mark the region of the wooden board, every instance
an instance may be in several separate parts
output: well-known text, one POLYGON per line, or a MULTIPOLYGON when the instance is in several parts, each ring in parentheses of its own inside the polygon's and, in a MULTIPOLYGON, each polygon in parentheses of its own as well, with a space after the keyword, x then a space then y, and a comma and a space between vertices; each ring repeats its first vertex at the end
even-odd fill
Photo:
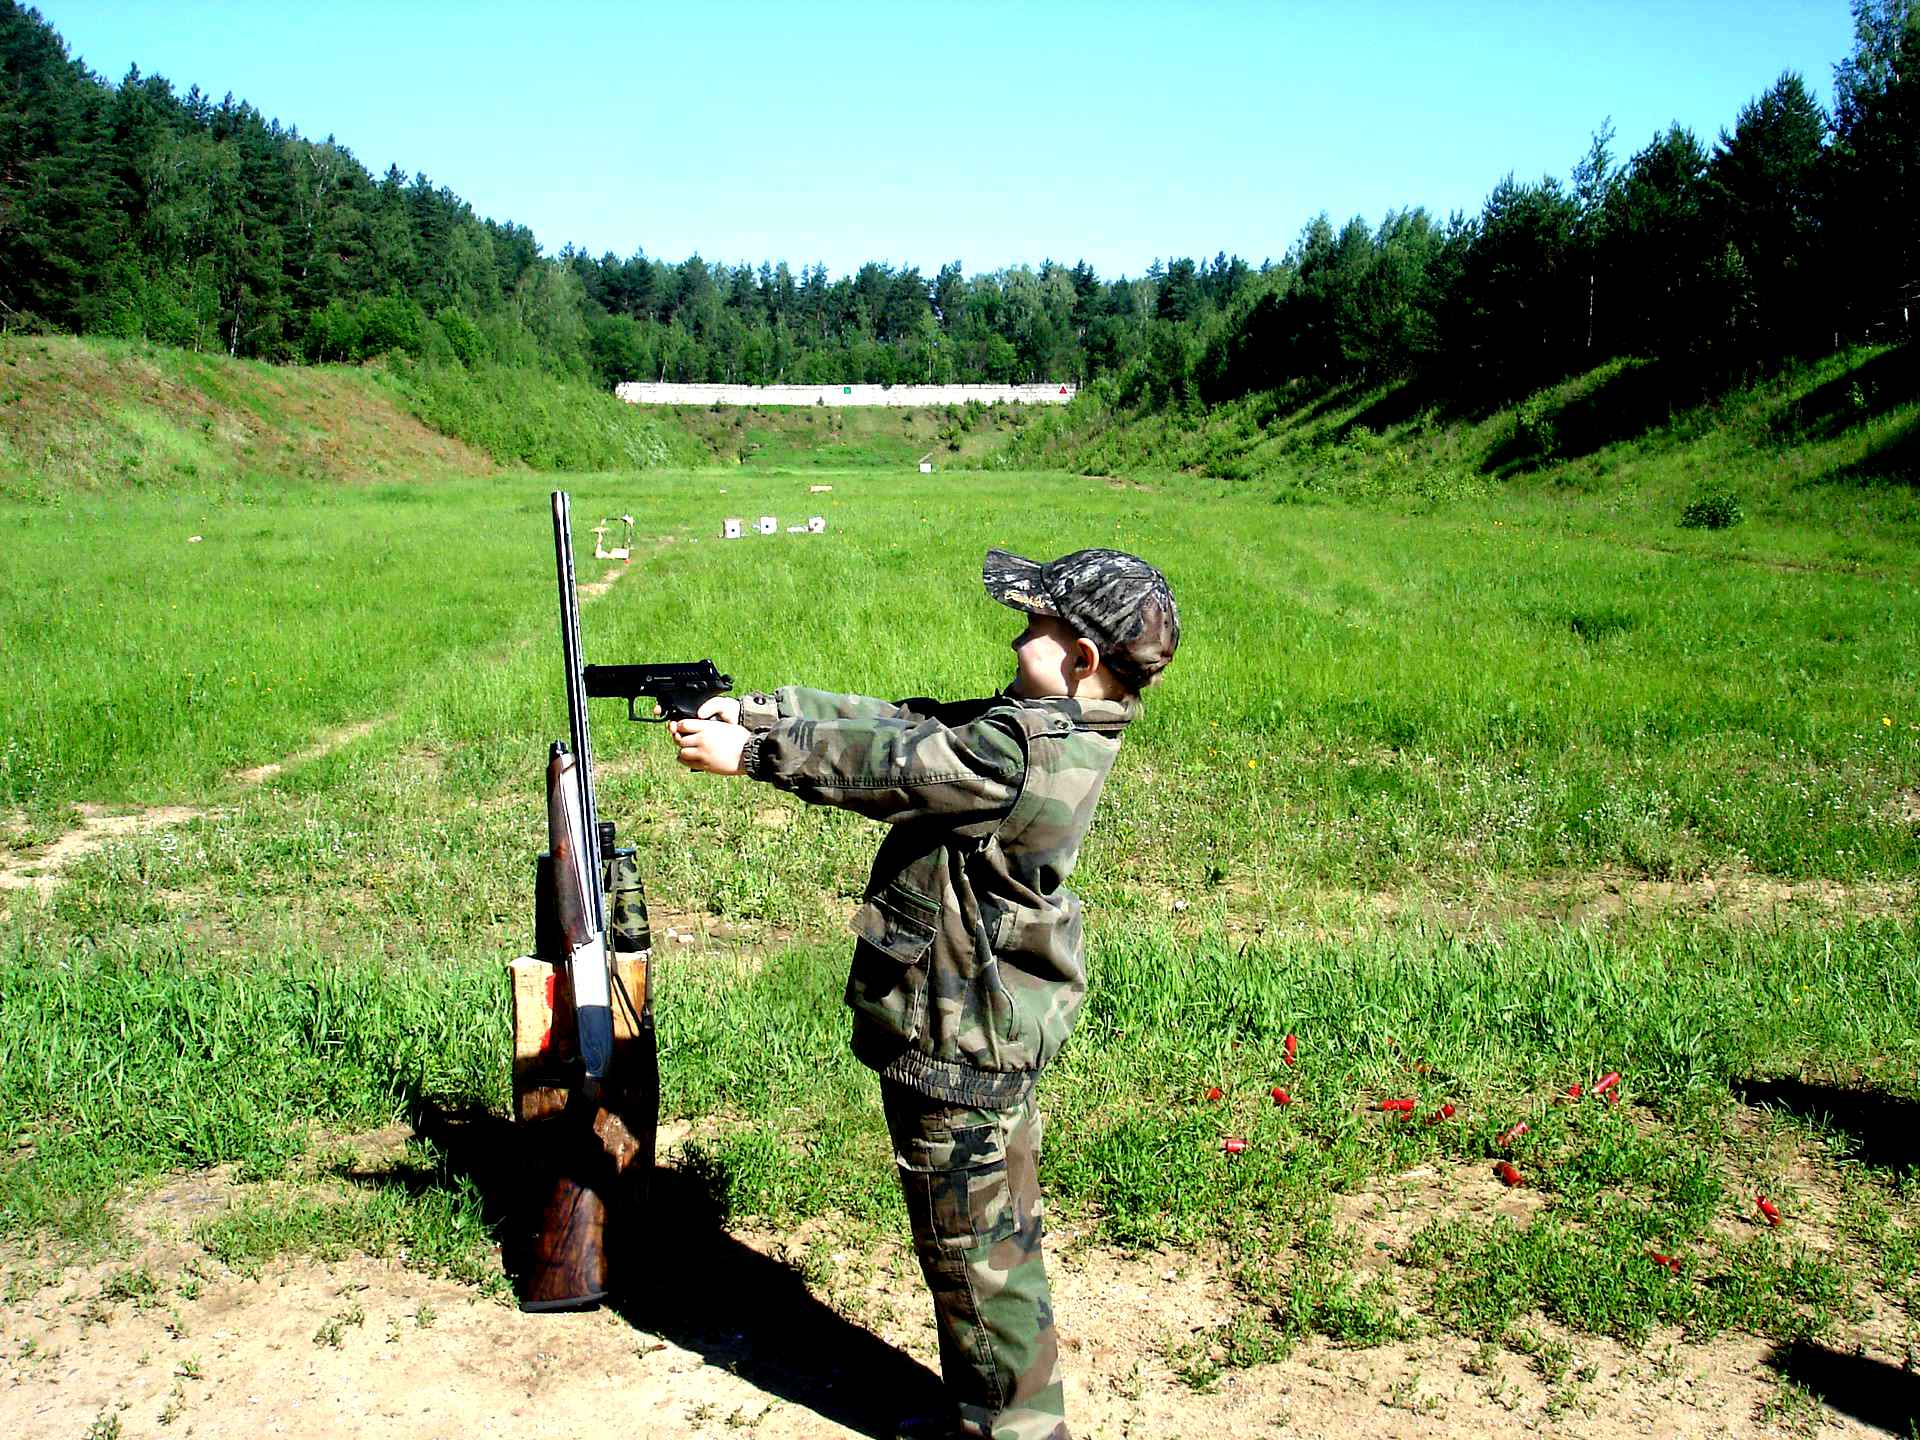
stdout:
MULTIPOLYGON (((563 969, 529 955, 509 961, 513 1028, 513 1117, 519 1122, 557 1113, 565 1105, 578 1064, 569 978, 563 969)), ((653 1110, 654 1057, 641 1051, 652 1039, 636 1030, 632 1017, 616 995, 613 1008, 614 1050, 608 1073, 608 1108, 617 1113, 641 1106, 653 1110)), ((644 1013, 647 1002, 649 951, 614 955, 614 968, 635 1008, 644 1013)), ((615 1156, 621 1169, 629 1157, 615 1156)))

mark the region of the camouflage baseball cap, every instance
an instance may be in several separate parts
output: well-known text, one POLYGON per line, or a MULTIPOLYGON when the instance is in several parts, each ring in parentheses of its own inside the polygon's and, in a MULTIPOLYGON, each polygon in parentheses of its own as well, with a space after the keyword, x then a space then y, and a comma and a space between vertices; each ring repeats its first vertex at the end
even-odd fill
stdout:
POLYGON ((1030 613, 1057 617, 1097 645, 1105 662, 1123 682, 1141 689, 1169 663, 1178 645, 1180 630, 1177 608, 1165 575, 1136 556, 1111 549, 1084 549, 1042 564, 996 549, 988 549, 983 566, 983 581, 989 594, 1002 604, 1030 613))

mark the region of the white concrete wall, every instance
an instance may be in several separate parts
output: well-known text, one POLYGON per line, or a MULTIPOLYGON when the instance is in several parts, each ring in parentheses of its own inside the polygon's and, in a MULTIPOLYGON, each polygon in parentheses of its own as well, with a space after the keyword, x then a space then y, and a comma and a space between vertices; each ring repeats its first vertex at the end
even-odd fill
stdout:
POLYGON ((771 385, 767 386, 628 382, 615 386, 618 398, 634 404, 724 405, 737 406, 929 406, 962 405, 971 400, 986 404, 1067 404, 1078 388, 1071 383, 1020 385, 771 385))

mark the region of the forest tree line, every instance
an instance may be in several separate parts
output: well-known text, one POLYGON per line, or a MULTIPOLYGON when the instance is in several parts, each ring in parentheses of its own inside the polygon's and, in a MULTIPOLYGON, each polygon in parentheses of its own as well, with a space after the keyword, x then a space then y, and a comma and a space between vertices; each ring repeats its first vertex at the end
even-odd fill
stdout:
POLYGON ((480 217, 453 191, 393 166, 377 178, 340 144, 309 139, 229 95, 219 101, 133 69, 116 85, 86 69, 36 10, 0 0, 0 325, 112 335, 281 362, 356 361, 399 351, 437 364, 535 366, 605 386, 630 378, 757 383, 1085 381, 1113 375, 1127 398, 1183 407, 1288 384, 1442 376, 1450 384, 1514 391, 1620 354, 1690 357, 1726 370, 1865 339, 1907 339, 1920 297, 1920 0, 1855 0, 1855 50, 1835 70, 1832 114, 1792 72, 1746 105, 1710 143, 1677 124, 1630 149, 1605 125, 1566 179, 1500 180, 1476 216, 1395 210, 1377 225, 1317 217, 1279 261, 1176 258, 1116 280, 1052 262, 966 276, 957 260, 930 275, 873 261, 836 279, 825 268, 591 255, 570 246, 546 256, 526 226, 480 217))

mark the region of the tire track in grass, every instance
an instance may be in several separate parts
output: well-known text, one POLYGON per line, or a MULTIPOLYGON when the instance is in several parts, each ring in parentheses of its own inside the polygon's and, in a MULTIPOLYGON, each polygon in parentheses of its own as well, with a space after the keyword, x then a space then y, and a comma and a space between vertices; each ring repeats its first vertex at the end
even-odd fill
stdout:
POLYGON ((222 813, 201 807, 159 806, 126 811, 116 807, 84 803, 76 806, 81 823, 38 852, 0 858, 0 891, 30 891, 49 901, 69 866, 115 840, 140 835, 222 813))
MULTIPOLYGON (((228 812, 224 808, 196 806, 123 807, 80 802, 76 807, 80 823, 44 847, 30 847, 21 854, 7 854, 0 836, 0 892, 33 892, 43 901, 50 901, 71 865, 114 842, 197 820, 219 818, 228 812)), ((397 719, 398 709, 322 732, 311 744, 277 760, 233 772, 230 778, 248 790, 256 789, 289 770, 310 763, 364 738, 397 719)), ((630 560, 609 568, 597 580, 576 586, 583 605, 600 599, 632 568, 630 560)), ((501 661, 518 648, 518 642, 492 657, 501 661)))
MULTIPOLYGON (((233 772, 232 778, 244 786, 257 787, 289 770, 315 761, 368 736, 397 719, 401 712, 396 708, 379 715, 325 731, 310 745, 279 760, 233 772)), ((575 584, 581 603, 589 604, 601 598, 629 571, 631 561, 612 566, 595 581, 575 584)), ((493 652, 487 659, 492 663, 502 663, 527 642, 522 637, 493 652)))

